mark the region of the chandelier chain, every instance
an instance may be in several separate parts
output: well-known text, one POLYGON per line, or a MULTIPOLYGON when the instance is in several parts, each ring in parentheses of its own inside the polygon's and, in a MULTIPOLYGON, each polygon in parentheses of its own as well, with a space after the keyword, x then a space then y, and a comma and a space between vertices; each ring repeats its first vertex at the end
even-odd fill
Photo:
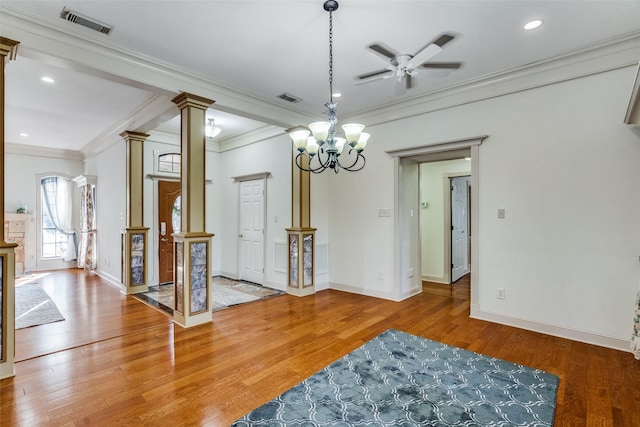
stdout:
POLYGON ((333 21, 332 10, 329 13, 329 76, 330 98, 330 102, 333 103, 333 21))

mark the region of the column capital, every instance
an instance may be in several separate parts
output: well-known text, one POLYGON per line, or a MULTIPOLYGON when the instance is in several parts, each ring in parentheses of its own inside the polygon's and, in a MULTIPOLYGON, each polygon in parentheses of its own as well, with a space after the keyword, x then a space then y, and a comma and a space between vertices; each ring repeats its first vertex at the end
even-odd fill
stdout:
POLYGON ((144 142, 150 135, 145 133, 130 131, 125 131, 119 134, 125 141, 132 140, 137 140, 142 141, 144 142))
POLYGON ((11 39, 0 37, 0 55, 8 58, 8 60, 13 60, 16 58, 18 45, 21 43, 11 39))
POLYGON ((178 95, 172 99, 172 102, 176 104, 179 109, 181 110, 188 106, 204 110, 205 110, 216 101, 196 95, 184 92, 183 92, 178 95))

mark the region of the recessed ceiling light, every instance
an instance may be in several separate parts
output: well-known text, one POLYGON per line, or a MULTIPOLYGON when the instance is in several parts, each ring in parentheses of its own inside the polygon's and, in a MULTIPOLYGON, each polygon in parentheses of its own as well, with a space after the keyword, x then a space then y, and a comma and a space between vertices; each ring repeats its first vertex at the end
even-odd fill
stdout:
POLYGON ((337 98, 341 97, 341 93, 337 92, 336 92, 331 95, 336 98, 337 98))
POLYGON ((49 83, 53 83, 56 81, 52 78, 47 76, 44 76, 40 79, 44 82, 49 83))
POLYGON ((541 26, 543 22, 542 20, 533 20, 525 24, 523 28, 526 30, 532 30, 537 28, 541 26))
POLYGON ((21 137, 27 137, 30 135, 26 134, 28 133, 22 132, 19 134, 21 137))

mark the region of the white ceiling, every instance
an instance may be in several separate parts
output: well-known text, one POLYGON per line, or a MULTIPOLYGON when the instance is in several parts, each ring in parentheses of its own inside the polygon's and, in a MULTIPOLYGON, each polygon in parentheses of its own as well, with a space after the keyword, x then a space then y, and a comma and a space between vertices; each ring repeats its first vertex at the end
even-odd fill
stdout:
MULTIPOLYGON (((527 1, 523 0, 483 1, 343 0, 334 15, 334 90, 343 93, 338 100, 338 116, 352 115, 432 93, 436 91, 539 62, 601 43, 640 32, 640 1, 527 1), (462 68, 446 74, 423 70, 417 78, 417 87, 397 96, 394 79, 382 80, 358 86, 354 85, 354 76, 386 67, 381 58, 367 51, 366 46, 373 42, 380 42, 404 53, 413 54, 444 31, 457 36, 433 61, 462 61, 462 68), (527 32, 521 27, 533 18, 545 20, 541 28, 527 32)), ((198 1, 30 1, 1 0, 0 13, 20 17, 54 31, 63 31, 121 52, 134 53, 156 62, 208 80, 237 92, 321 118, 329 97, 328 76, 328 13, 323 10, 321 0, 273 1, 266 0, 198 1), (111 35, 106 36, 60 19, 63 6, 115 27, 111 35), (285 92, 303 99, 300 103, 290 104, 276 97, 285 92)), ((6 142, 79 150, 107 129, 112 129, 156 96, 152 86, 127 84, 116 76, 87 74, 66 66, 61 68, 37 46, 21 45, 17 59, 6 68, 6 142), (57 83, 47 85, 39 80, 42 75, 51 75, 57 83)), ((225 139, 258 127, 260 123, 216 110, 215 104, 210 113, 225 130, 218 138, 225 139)), ((161 129, 175 133, 177 125, 175 120, 161 129)))

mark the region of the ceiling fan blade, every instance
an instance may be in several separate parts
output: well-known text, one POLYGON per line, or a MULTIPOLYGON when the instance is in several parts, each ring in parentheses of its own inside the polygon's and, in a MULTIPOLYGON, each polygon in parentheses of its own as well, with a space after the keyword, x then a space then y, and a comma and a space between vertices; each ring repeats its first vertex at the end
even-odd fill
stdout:
POLYGON ((442 34, 435 39, 432 43, 438 45, 439 47, 443 47, 443 46, 451 41, 455 38, 455 36, 448 34, 444 33, 446 34, 442 34))
POLYGON ((428 69, 458 69, 461 67, 462 63, 458 62, 425 62, 420 65, 421 68, 428 69))
POLYGON ((399 53, 393 49, 380 43, 374 43, 367 46, 370 50, 386 59, 394 59, 399 53))
POLYGON ((405 77, 405 88, 408 90, 413 88, 414 86, 413 78, 411 74, 407 74, 405 77))
POLYGON ((382 79, 388 78, 393 76, 395 72, 391 69, 383 69, 359 75, 355 77, 356 81, 356 85, 362 84, 377 80, 382 79))
POLYGON ((432 43, 426 46, 421 50, 414 55, 410 60, 408 64, 408 68, 414 68, 427 61, 442 51, 443 49, 437 45, 432 43))
POLYGON ((410 62, 410 67, 416 67, 425 62, 442 51, 444 45, 448 43, 455 38, 453 35, 447 34, 445 33, 440 35, 435 39, 414 54, 410 62))

